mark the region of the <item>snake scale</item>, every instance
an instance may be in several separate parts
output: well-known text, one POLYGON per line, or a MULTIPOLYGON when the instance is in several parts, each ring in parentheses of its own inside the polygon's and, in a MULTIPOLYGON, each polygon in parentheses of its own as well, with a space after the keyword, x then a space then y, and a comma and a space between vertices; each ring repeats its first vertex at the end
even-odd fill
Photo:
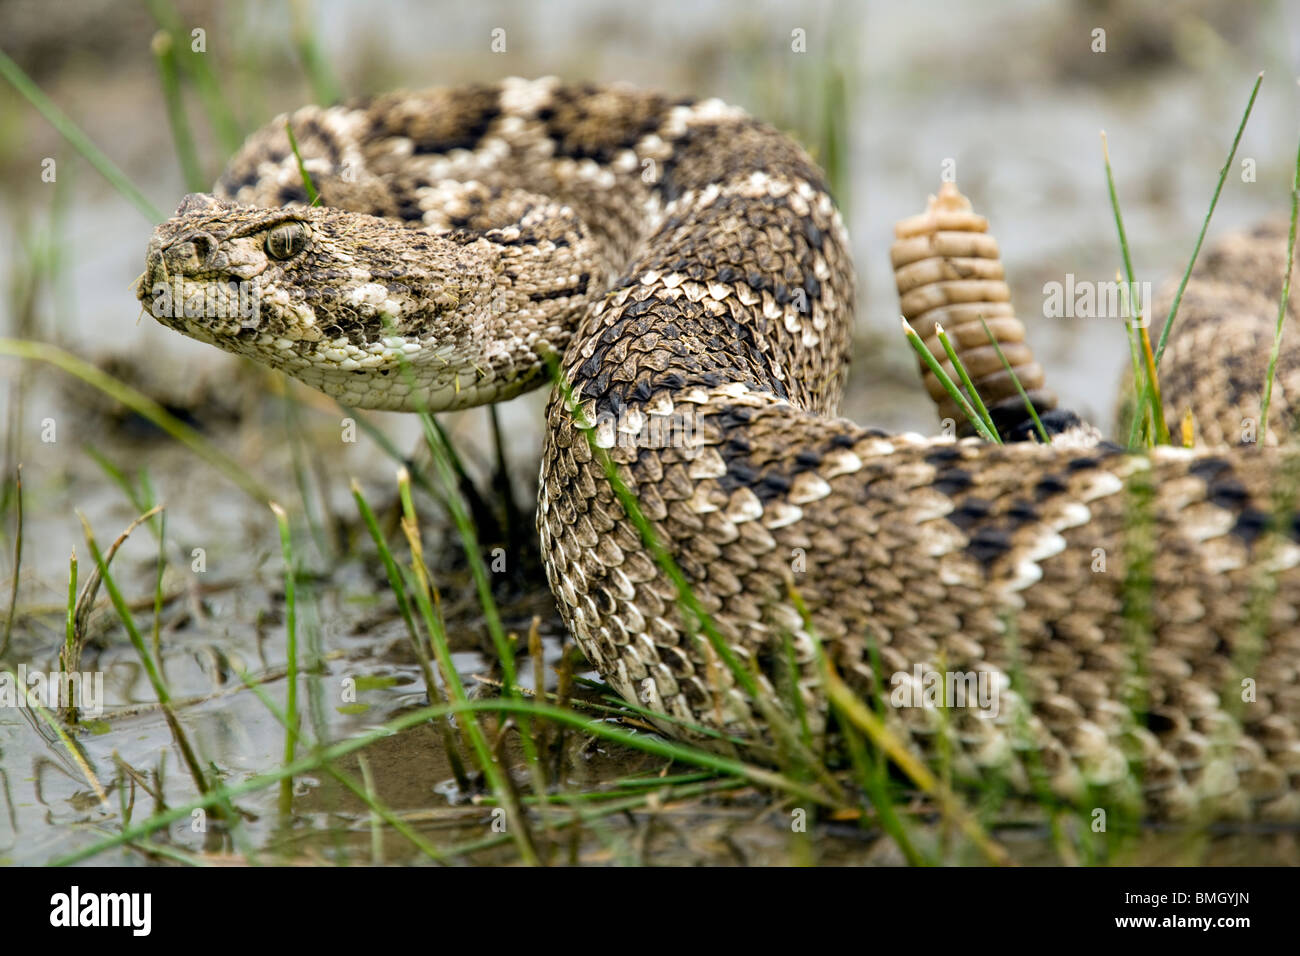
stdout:
MULTIPOLYGON (((1045 786, 1065 800, 1134 787, 1148 815, 1300 819, 1300 550, 1292 459, 1276 440, 1287 432, 1286 400, 1300 387, 1296 349, 1284 349, 1268 445, 1240 447, 1241 421, 1257 404, 1285 260, 1285 235, 1269 229, 1230 237, 1202 258, 1161 371, 1172 422, 1190 408, 1208 445, 1131 453, 1072 428, 1052 445, 890 434, 835 417, 847 371, 855 282, 844 228, 820 169, 787 137, 718 100, 690 101, 624 87, 510 79, 497 84, 394 93, 287 117, 322 204, 311 207, 281 117, 250 137, 209 196, 193 195, 154 233, 138 295, 159 321, 194 338, 283 370, 357 408, 445 410, 504 399, 550 381, 547 357, 556 356, 583 414, 728 649, 777 698, 796 690, 813 735, 832 727, 812 634, 850 686, 887 697, 932 672, 982 675, 998 697, 997 714, 971 707, 888 706, 886 725, 919 751, 933 754, 942 732, 956 776, 1004 779, 1020 791, 1045 786), (159 308, 159 286, 181 279, 196 308, 159 308), (235 308, 251 289, 257 309, 235 308)), ((666 732, 720 747, 717 731, 764 747, 766 716, 680 606, 677 589, 628 516, 560 390, 549 403, 537 518, 544 564, 562 618, 591 662, 619 693, 660 715, 666 732)))

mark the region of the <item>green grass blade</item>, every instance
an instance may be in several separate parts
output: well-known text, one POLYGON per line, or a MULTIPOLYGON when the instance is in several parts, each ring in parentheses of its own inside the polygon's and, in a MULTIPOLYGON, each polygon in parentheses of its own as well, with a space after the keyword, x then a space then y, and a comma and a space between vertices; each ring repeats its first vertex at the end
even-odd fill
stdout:
POLYGON ((978 318, 990 342, 993 346, 1004 368, 1008 373, 1030 416, 1043 443, 1050 444, 1051 440, 1037 413, 1033 404, 1013 368, 1003 352, 996 338, 981 315, 978 318))
POLYGON ((182 422, 149 397, 112 377, 79 357, 48 343, 0 338, 0 354, 48 363, 76 377, 128 407, 157 426, 215 468, 261 505, 272 500, 269 491, 193 428, 182 422))
MULTIPOLYGON (((111 810, 106 791, 85 758, 82 752, 61 721, 38 700, 28 700, 25 704, 39 716, 59 739, 71 759, 92 789, 104 810, 111 810)), ((12 686, 23 687, 17 676, 12 670, 6 669, 0 672, 7 676, 12 686)))
POLYGON ((1287 314, 1290 295, 1291 279, 1294 262, 1297 228, 1297 214, 1300 209, 1300 149, 1298 149, 1291 194, 1291 208, 1288 239, 1286 267, 1279 303, 1274 338, 1271 349, 1263 398, 1261 404, 1259 444, 1263 446, 1267 432, 1269 410, 1283 332, 1287 314))
MULTIPOLYGON (((417 658, 430 702, 436 705, 443 703, 443 696, 434 677, 428 653, 418 634, 408 595, 396 562, 379 526, 378 520, 362 493, 358 482, 353 478, 351 488, 354 500, 383 562, 388 579, 407 629, 412 648, 417 658)), ((453 738, 451 725, 445 720, 436 723, 457 785, 463 792, 469 792, 470 786, 460 751, 453 738)))
MULTIPOLYGON (((279 533, 285 570, 286 642, 286 699, 284 757, 284 764, 293 762, 300 718, 297 705, 298 677, 296 582, 296 567, 287 515, 281 506, 273 501, 268 504, 275 518, 279 533)), ((281 781, 280 800, 281 814, 288 815, 292 808, 292 777, 281 781)))
POLYGON ((63 654, 65 665, 63 669, 67 671, 74 671, 79 670, 78 661, 74 659, 76 645, 75 638, 75 617, 78 577, 78 563, 74 548, 70 554, 69 573, 68 600, 65 618, 65 640, 63 654))
POLYGON ((53 103, 12 59, 0 49, 0 72, 31 105, 38 110, 63 138, 78 152, 125 198, 134 205, 150 222, 161 222, 166 218, 123 173, 58 106, 53 103))
POLYGON ((1001 439, 995 430, 991 430, 985 423, 927 347, 916 332, 905 319, 900 319, 906 340, 963 412, 976 430, 985 440, 995 444, 1002 444, 1001 439))
POLYGON ((1232 143, 1230 151, 1224 165, 1221 170, 1210 205, 1202 224, 1193 252, 1171 305, 1155 354, 1155 363, 1157 367, 1163 355, 1176 314, 1205 237, 1212 216, 1228 174, 1263 80, 1262 71, 1257 77, 1232 143))
MULTIPOLYGON (((113 577, 86 518, 78 513, 83 526, 84 535, 99 572, 101 580, 139 658, 157 698, 161 709, 198 791, 203 794, 209 793, 212 788, 205 775, 183 729, 175 715, 171 696, 139 631, 130 610, 113 577)), ((153 513, 145 513, 137 522, 147 520, 153 513)))
POLYGON ((192 33, 185 28, 173 4, 166 0, 145 0, 155 21, 172 39, 178 65, 193 81, 220 146, 228 156, 239 149, 244 139, 244 132, 231 107, 209 58, 211 53, 194 51, 192 33))
MULTIPOLYGON (((1158 425, 1163 423, 1163 409, 1158 398, 1158 385, 1154 377, 1164 353, 1179 308, 1229 171, 1262 83, 1263 75, 1262 71, 1257 77, 1233 140, 1228 156, 1220 172, 1210 204, 1201 226, 1193 251, 1172 301, 1154 355, 1146 358, 1151 371, 1144 382, 1137 376, 1134 382, 1142 382, 1142 387, 1138 389, 1130 440, 1130 448, 1135 444, 1137 433, 1149 412, 1158 425)), ((1163 442, 1169 443, 1168 432, 1165 427, 1163 442)), ((1150 349, 1148 336, 1145 349, 1150 349)), ((1132 281, 1130 269, 1130 289, 1132 281)))
POLYGON ((171 807, 94 844, 80 848, 50 863, 55 866, 71 865, 140 838, 190 816, 195 809, 205 809, 278 784, 280 780, 313 772, 325 761, 334 761, 427 721, 450 715, 480 713, 525 714, 575 727, 609 742, 714 771, 720 775, 740 777, 757 786, 773 789, 824 806, 836 807, 836 803, 818 789, 789 779, 771 770, 655 737, 634 733, 603 722, 593 722, 567 709, 502 698, 420 708, 400 716, 363 735, 320 748, 317 753, 300 758, 292 763, 231 785, 219 787, 183 805, 171 807))
MULTIPOLYGON (((1112 167, 1110 162, 1107 137, 1103 129, 1100 134, 1109 197, 1116 226, 1121 252, 1126 274, 1132 283, 1133 271, 1128 243, 1112 167)), ((1136 432, 1137 424, 1145 418, 1145 401, 1147 381, 1141 359, 1136 323, 1129 323, 1126 330, 1128 334, 1133 379, 1137 398, 1134 421, 1136 432)), ((1131 437, 1130 448, 1135 443, 1131 437)))
POLYGON ((966 392, 983 422, 991 433, 996 433, 997 429, 979 393, 944 329, 939 323, 935 323, 935 333, 966 389, 966 392))
POLYGON ((12 580, 10 592, 10 600, 3 634, 0 638, 0 660, 8 652, 16 613, 19 583, 22 559, 23 523, 21 463, 16 467, 15 494, 16 516, 15 539, 15 549, 12 580))
POLYGON ((188 192, 205 192, 209 184, 203 173, 182 97, 174 38, 168 31, 159 31, 155 36, 151 45, 159 71, 166 110, 178 159, 188 192))
POLYGON ((316 206, 320 203, 320 197, 314 185, 314 181, 306 168, 290 121, 286 119, 285 128, 292 151, 309 201, 309 205, 316 206))
MULTIPOLYGON (((467 694, 454 665, 444 629, 431 599, 433 588, 423 556, 422 543, 411 497, 409 475, 403 467, 399 471, 398 482, 403 511, 402 526, 410 545, 412 570, 416 580, 413 589, 417 606, 423 618, 446 685, 449 698, 456 706, 467 702, 467 694)), ((532 865, 540 862, 525 820, 507 780, 478 721, 472 717, 464 723, 464 734, 486 780, 506 811, 508 828, 524 861, 532 865)), ((462 539, 467 549, 470 544, 462 539)))

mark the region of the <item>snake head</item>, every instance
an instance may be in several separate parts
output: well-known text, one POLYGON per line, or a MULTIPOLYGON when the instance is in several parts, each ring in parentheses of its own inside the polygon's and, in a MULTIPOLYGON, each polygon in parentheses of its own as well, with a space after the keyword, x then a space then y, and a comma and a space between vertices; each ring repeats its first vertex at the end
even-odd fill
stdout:
POLYGON ((267 209, 239 205, 207 195, 191 194, 182 201, 173 218, 160 225, 149 242, 145 270, 136 287, 136 296, 161 324, 232 351, 247 351, 234 345, 268 334, 288 341, 313 340, 322 337, 312 309, 304 305, 305 296, 275 295, 276 291, 300 288, 311 267, 313 247, 319 244, 318 226, 324 211, 303 207, 267 209))
POLYGON ((473 363, 485 351, 476 345, 501 271, 500 255, 473 235, 430 234, 387 219, 325 207, 292 206, 267 209, 194 193, 183 200, 173 218, 158 226, 149 244, 144 272, 136 285, 136 296, 157 321, 188 336, 282 370, 342 400, 361 407, 405 408, 415 387, 436 407, 462 407, 488 396, 470 387, 481 378, 473 363), (414 386, 396 382, 402 364, 425 365, 414 386))

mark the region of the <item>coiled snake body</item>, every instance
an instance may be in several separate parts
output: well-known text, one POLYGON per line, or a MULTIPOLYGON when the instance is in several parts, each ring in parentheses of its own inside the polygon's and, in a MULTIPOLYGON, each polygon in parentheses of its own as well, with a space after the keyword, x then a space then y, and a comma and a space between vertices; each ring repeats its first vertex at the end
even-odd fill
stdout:
MULTIPOLYGON (((843 227, 818 168, 790 140, 719 101, 684 102, 629 89, 510 79, 498 85, 404 93, 290 116, 301 154, 325 205, 311 209, 280 118, 249 139, 210 196, 190 196, 154 236, 139 296, 161 321, 189 335, 282 369, 354 406, 391 409, 452 408, 505 398, 548 381, 546 355, 558 355, 574 398, 726 646, 775 698, 796 687, 814 735, 826 730, 828 709, 811 633, 820 638, 830 664, 858 691, 920 689, 927 673, 983 674, 997 707, 887 707, 887 725, 922 750, 944 732, 958 776, 1003 775, 1016 788, 1033 789, 1036 773, 1058 796, 1081 801, 1091 788, 1137 786, 1150 814, 1300 818, 1300 578, 1293 468, 1278 447, 1128 453, 1100 442, 1006 443, 885 434, 835 417, 847 367, 854 280, 843 227), (206 294, 198 315, 159 308, 158 288, 179 278, 206 294), (234 308, 251 289, 257 309, 234 308)), ((721 746, 708 729, 763 743, 764 715, 679 605, 678 590, 632 524, 562 394, 550 402, 537 517, 546 570, 562 616, 589 659, 624 697, 665 716, 664 730, 721 746)), ((1239 434, 1237 392, 1257 402, 1281 276, 1284 237, 1264 232, 1222 245, 1191 287, 1163 370, 1171 416, 1190 403, 1205 434, 1239 434)), ((1295 352, 1284 352, 1273 438, 1285 431, 1285 393, 1297 387, 1295 352)))

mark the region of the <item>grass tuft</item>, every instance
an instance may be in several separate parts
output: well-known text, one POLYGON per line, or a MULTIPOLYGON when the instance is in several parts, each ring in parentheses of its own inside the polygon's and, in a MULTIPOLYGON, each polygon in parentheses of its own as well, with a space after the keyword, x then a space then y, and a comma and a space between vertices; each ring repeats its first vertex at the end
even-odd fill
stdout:
POLYGON ((996 434, 997 429, 986 406, 949 338, 942 325, 936 322, 934 327, 936 336, 960 378, 973 405, 981 420, 990 432, 996 434))
MULTIPOLYGON (((1130 438, 1129 447, 1135 447, 1139 425, 1145 423, 1147 413, 1145 404, 1148 386, 1152 386, 1153 378, 1143 360, 1143 350, 1140 340, 1143 331, 1140 322, 1130 322, 1127 327, 1133 378, 1138 399, 1134 417, 1133 434, 1130 438)), ((1118 235, 1122 258, 1130 289, 1133 288, 1134 275, 1128 243, 1109 154, 1107 137, 1103 129, 1100 134, 1108 192, 1118 235)), ((1163 414, 1158 408, 1156 414, 1163 414)))
POLYGON ((212 788, 200 765, 194 750, 176 716, 170 693, 136 625, 132 614, 109 569, 109 562, 119 546, 136 526, 146 521, 163 507, 159 505, 137 518, 112 545, 107 560, 101 551, 86 518, 78 512, 88 547, 95 561, 98 574, 137 654, 156 696, 165 719, 198 791, 206 795, 212 788))
MULTIPOLYGON (((419 664, 430 704, 439 705, 445 700, 433 673, 428 650, 419 637, 406 588, 398 567, 373 511, 361 491, 359 483, 353 478, 351 489, 355 502, 383 563, 390 586, 397 601, 399 612, 405 622, 410 642, 419 664)), ((462 754, 453 736, 453 725, 447 719, 436 722, 457 786, 462 792, 470 792, 470 785, 464 766, 462 754)))
POLYGON ((1297 215, 1300 210, 1300 148, 1298 148, 1295 169, 1293 174, 1286 265, 1279 302, 1274 338, 1271 348, 1260 416, 1259 444, 1263 446, 1267 434, 1269 411, 1284 327, 1288 311, 1297 232, 1297 215))
MULTIPOLYGON (((1155 427, 1156 440, 1169 445, 1170 438, 1163 416, 1163 408, 1159 396, 1157 371, 1185 291, 1207 233, 1209 225, 1263 80, 1262 71, 1257 77, 1237 129, 1227 158, 1220 171, 1217 183, 1191 255, 1170 306, 1156 349, 1152 355, 1146 323, 1139 323, 1141 345, 1139 350, 1139 336, 1129 336, 1133 357, 1136 400, 1129 441, 1129 447, 1136 447, 1140 430, 1144 428, 1149 416, 1155 427)), ((1129 288, 1133 289, 1133 273, 1129 257, 1103 132, 1103 147, 1111 199, 1119 231, 1129 288)))
POLYGON ((900 317, 904 334, 909 344, 960 408, 976 430, 985 440, 995 444, 1003 444, 996 429, 985 423, 984 419, 974 408, 921 339, 919 335, 905 319, 900 317))

